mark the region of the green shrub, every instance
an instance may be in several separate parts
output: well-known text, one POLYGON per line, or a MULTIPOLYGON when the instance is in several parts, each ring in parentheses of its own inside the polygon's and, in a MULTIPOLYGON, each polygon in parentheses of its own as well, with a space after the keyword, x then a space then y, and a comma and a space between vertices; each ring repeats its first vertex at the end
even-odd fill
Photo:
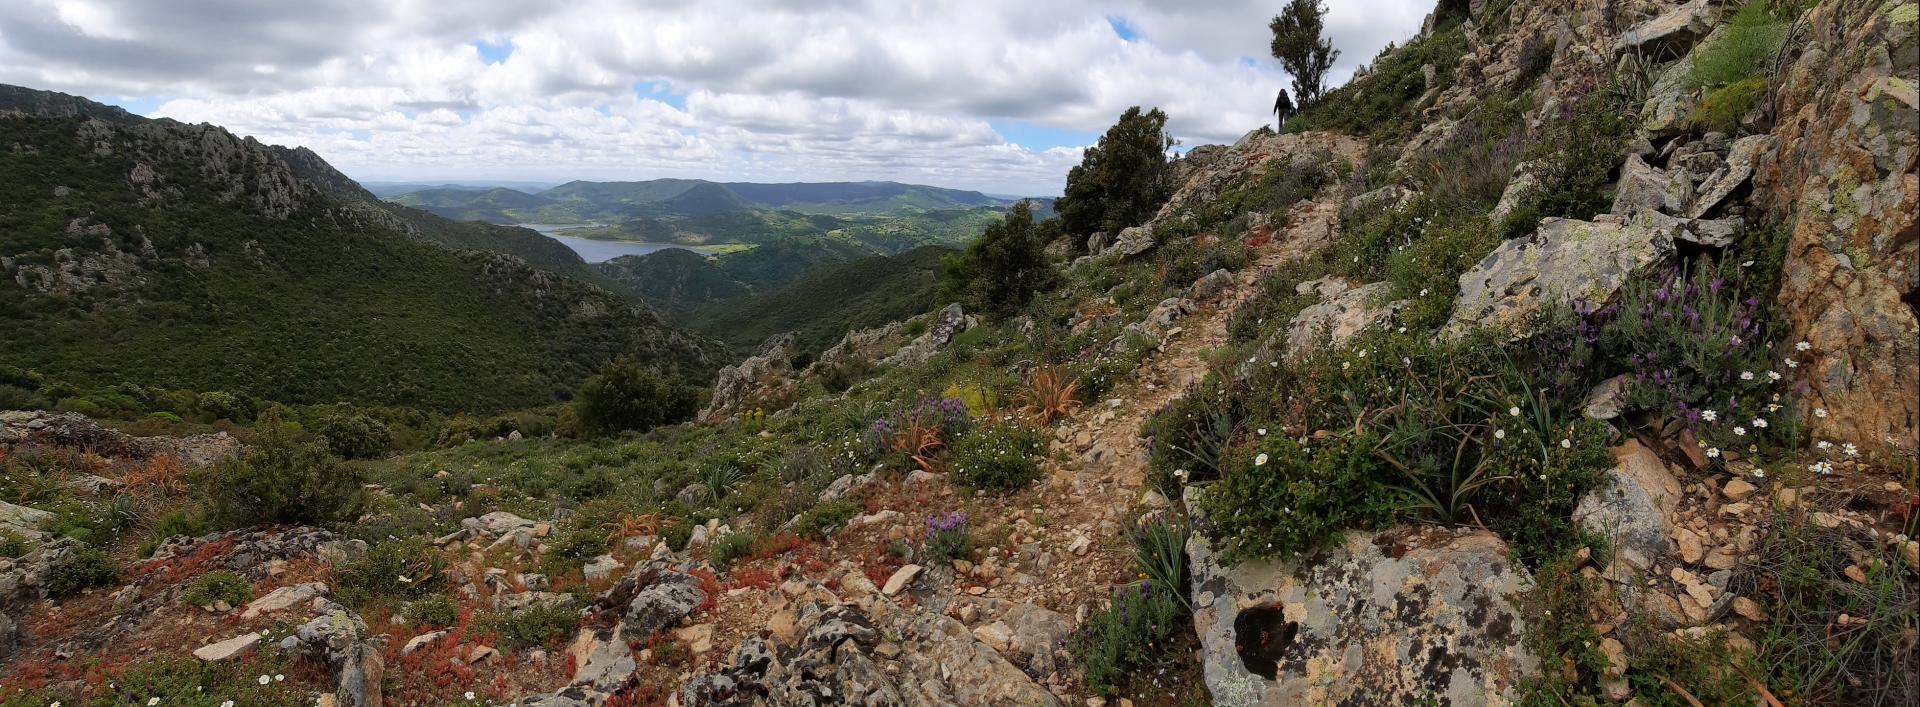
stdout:
POLYGON ((1167 589, 1185 607, 1190 608, 1190 600, 1186 591, 1188 577, 1186 547, 1190 532, 1189 526, 1181 521, 1168 519, 1165 515, 1143 520, 1137 525, 1131 537, 1135 566, 1152 586, 1167 589))
POLYGON ((1155 488, 1168 498, 1179 498, 1182 484, 1220 478, 1227 451, 1239 423, 1236 402, 1218 375, 1209 375, 1197 386, 1154 413, 1143 425, 1142 436, 1149 441, 1148 478, 1155 488))
POLYGON ((1775 53, 1786 36, 1787 24, 1773 16, 1772 4, 1766 0, 1755 0, 1745 4, 1711 42, 1695 49, 1689 57, 1688 87, 1693 88, 1717 88, 1760 77, 1772 63, 1775 53))
POLYGON ((0 529, 0 558, 16 559, 24 556, 34 549, 33 543, 20 534, 9 529, 0 529))
POLYGON ((1169 659, 1169 642, 1182 627, 1185 610, 1176 596, 1178 588, 1162 588, 1150 582, 1115 588, 1109 607, 1104 610, 1093 613, 1071 637, 1068 647, 1084 670, 1087 686, 1099 694, 1115 694, 1122 682, 1137 675, 1150 673, 1147 667, 1169 659))
POLYGON ((109 585, 118 581, 120 577, 120 566, 101 549, 88 545, 78 546, 68 557, 51 567, 48 583, 48 596, 55 598, 71 596, 87 589, 109 585))
POLYGON ((264 414, 254 428, 249 448, 243 455, 232 457, 201 473, 199 486, 206 494, 212 518, 230 528, 260 524, 292 524, 325 525, 349 516, 358 502, 362 477, 356 468, 342 465, 324 446, 305 435, 298 425, 284 420, 276 407, 264 414))
POLYGON ((484 627, 494 633, 507 650, 516 650, 539 647, 557 647, 562 641, 575 635, 580 622, 580 611, 565 604, 536 604, 516 612, 494 614, 487 617, 481 622, 484 627))
POLYGON ((838 499, 820 504, 800 515, 799 520, 795 525, 795 532, 804 537, 824 539, 832 532, 844 526, 846 522, 860 513, 860 507, 851 501, 844 499, 838 499))
POLYGON ((1011 491, 1026 487, 1041 476, 1042 470, 1035 457, 1044 451, 1045 435, 1041 431, 1019 422, 1009 420, 982 426, 961 438, 948 454, 949 478, 953 483, 966 488, 1000 491, 1011 491))
POLYGON ((969 531, 968 516, 963 512, 956 511, 945 515, 929 517, 923 548, 927 556, 932 560, 938 562, 950 562, 954 560, 970 559, 973 551, 974 541, 969 531))
POLYGON ((1739 128, 1741 121, 1766 94, 1767 86, 1765 78, 1754 78, 1741 81, 1718 88, 1705 96, 1691 115, 1691 121, 1696 128, 1705 131, 1733 132, 1739 128))
POLYGON ((169 412, 163 411, 148 413, 148 419, 170 424, 180 424, 184 422, 179 415, 169 412))
POLYGON ((607 552, 607 533, 596 528, 576 528, 567 532, 551 542, 546 553, 542 558, 541 567, 542 571, 552 576, 558 577, 580 570, 587 561, 607 552))
POLYGON ((731 566, 735 561, 751 557, 754 552, 758 539, 752 532, 736 531, 721 536, 713 542, 709 551, 709 560, 715 566, 723 570, 731 566))
POLYGON ((1609 209, 1613 172, 1625 158, 1632 125, 1613 96, 1597 90, 1574 103, 1568 115, 1548 123, 1526 153, 1523 162, 1531 162, 1528 171, 1536 177, 1536 187, 1521 197, 1504 222, 1495 226, 1502 239, 1530 233, 1544 217, 1559 217, 1586 220, 1609 209))
POLYGON ((226 420, 242 424, 254 417, 251 404, 230 393, 218 391, 209 391, 200 394, 195 401, 194 406, 199 412, 200 416, 209 421, 226 420))
POLYGON ((689 419, 697 412, 698 394, 693 388, 680 381, 646 369, 628 359, 618 359, 582 384, 577 397, 576 407, 583 430, 593 435, 607 435, 625 431, 643 431, 689 419))
POLYGON ((1455 22, 1397 48, 1388 44, 1374 60, 1370 72, 1326 94, 1284 125, 1286 132, 1321 130, 1371 136, 1377 143, 1418 130, 1421 120, 1415 101, 1431 89, 1445 89, 1451 84, 1454 68, 1468 48, 1462 23, 1455 22), (1430 64, 1439 68, 1432 86, 1426 82, 1422 66, 1430 64))
POLYGON ((111 679, 95 686, 90 701, 80 701, 73 695, 23 693, 0 703, 9 707, 66 704, 106 707, 153 705, 168 707, 222 707, 227 704, 255 707, 300 707, 311 702, 307 692, 290 681, 270 681, 264 685, 256 680, 264 669, 277 672, 277 666, 263 666, 258 661, 205 663, 181 654, 140 659, 109 675, 111 679))
POLYGON ((376 458, 386 455, 392 447, 392 434, 388 426, 364 412, 348 409, 330 411, 320 416, 314 423, 313 432, 321 437, 333 454, 344 459, 363 459, 376 458))
POLYGON ((1337 435, 1307 446, 1278 434, 1259 438, 1253 455, 1238 455, 1226 466, 1219 481, 1207 487, 1200 504, 1215 527, 1227 561, 1292 556, 1319 546, 1347 528, 1382 526, 1406 500, 1386 489, 1375 475, 1374 438, 1337 435))
POLYGON ((213 604, 217 601, 225 601, 229 607, 239 607, 251 600, 253 595, 252 585, 238 574, 224 570, 216 570, 202 575, 191 582, 181 596, 181 601, 190 606, 205 606, 213 604))
POLYGON ((678 552, 684 550, 690 541, 693 525, 690 521, 683 519, 677 519, 662 525, 661 530, 661 538, 671 550, 678 552))
POLYGON ((409 606, 406 613, 407 618, 417 626, 440 628, 456 625, 459 621, 460 607, 450 598, 437 594, 419 599, 409 606))
POLYGON ((339 568, 334 572, 336 591, 342 602, 357 607, 382 599, 409 600, 423 597, 436 591, 441 586, 444 561, 437 549, 420 537, 386 542, 374 546, 359 559, 339 568))

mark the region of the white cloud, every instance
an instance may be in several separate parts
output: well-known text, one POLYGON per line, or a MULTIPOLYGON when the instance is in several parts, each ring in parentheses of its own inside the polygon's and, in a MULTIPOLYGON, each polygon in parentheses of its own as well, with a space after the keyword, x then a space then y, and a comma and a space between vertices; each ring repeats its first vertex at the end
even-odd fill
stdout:
MULTIPOLYGON (((307 0, 301 3, 155 2, 148 0, 18 0, 0 4, 0 81, 101 97, 167 98, 150 114, 221 125, 272 142, 307 145, 355 176, 368 179, 603 179, 681 176, 752 180, 896 179, 1005 192, 1054 193, 1079 152, 1053 144, 1008 144, 988 122, 1022 122, 1071 134, 1097 134, 1130 104, 1165 108, 1173 131, 1186 145, 1230 140, 1266 121, 1265 109, 1285 79, 1265 51, 1273 3, 1232 0, 1203 4, 1170 0, 1007 0, 900 2, 893 0, 714 0, 697 4, 600 0, 560 5, 536 0, 465 2, 458 13, 430 0, 307 0), (507 60, 490 64, 473 43, 512 47, 507 60), (1115 34, 1107 18, 1121 19, 1139 35, 1129 42, 1115 34)), ((1328 29, 1344 53, 1335 77, 1343 78, 1386 42, 1410 36, 1429 7, 1419 0, 1362 0, 1332 5, 1328 29)))

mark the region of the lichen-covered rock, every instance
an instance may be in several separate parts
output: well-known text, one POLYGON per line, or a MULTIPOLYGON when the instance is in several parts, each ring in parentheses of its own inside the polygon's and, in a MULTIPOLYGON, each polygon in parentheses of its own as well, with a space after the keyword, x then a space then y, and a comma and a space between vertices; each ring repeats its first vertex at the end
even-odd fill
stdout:
POLYGON ((1532 586, 1527 570, 1508 559, 1506 546, 1492 533, 1439 531, 1422 537, 1404 529, 1379 533, 1349 531, 1340 543, 1293 562, 1250 562, 1224 568, 1203 533, 1189 539, 1195 628, 1201 640, 1204 678, 1215 705, 1376 704, 1417 704, 1428 701, 1457 705, 1510 705, 1519 680, 1535 669, 1536 659, 1521 643, 1526 621, 1509 601, 1532 586))
POLYGON ((972 327, 975 322, 974 318, 967 316, 958 303, 952 303, 933 315, 926 332, 901 348, 881 362, 886 365, 901 366, 919 365, 931 359, 956 335, 972 327))
POLYGON ((1615 52, 1637 52, 1648 57, 1677 56, 1684 53, 1714 28, 1718 8, 1709 0, 1692 0, 1635 26, 1621 35, 1615 45, 1615 52))
POLYGON ((1524 324, 1528 316, 1543 304, 1581 300, 1596 304, 1607 301, 1628 278, 1673 253, 1674 231, 1655 225, 1551 218, 1543 220, 1535 234, 1506 241, 1460 277, 1460 292, 1447 329, 1459 333, 1478 324, 1511 329, 1524 324))
POLYGON ((1920 326, 1914 304, 1920 277, 1920 178, 1915 177, 1920 108, 1914 78, 1920 70, 1920 25, 1912 3, 1886 3, 1873 0, 1834 0, 1816 5, 1803 20, 1806 44, 1798 59, 1777 78, 1776 158, 1761 163, 1755 178, 1755 197, 1777 214, 1791 214, 1791 233, 1779 302, 1788 325, 1790 341, 1807 341, 1812 347, 1794 373, 1804 382, 1804 409, 1822 408, 1829 416, 1807 418, 1817 436, 1891 445, 1913 455, 1920 432, 1920 326))
POLYGON ((1236 281, 1233 272, 1223 269, 1216 270, 1196 280, 1188 289, 1187 297, 1196 300, 1205 300, 1231 288, 1236 281))
POLYGON ((1302 283, 1296 288, 1301 294, 1317 291, 1323 300, 1304 309, 1291 320, 1287 329, 1286 347, 1288 356, 1297 357, 1309 353, 1325 339, 1331 346, 1339 346, 1370 327, 1390 320, 1395 313, 1406 305, 1406 301, 1381 302, 1393 289, 1392 283, 1380 282, 1354 288, 1335 276, 1316 281, 1302 283))
MULTIPOLYGON (((1752 135, 1735 140, 1723 165, 1699 185, 1697 193, 1684 215, 1693 218, 1702 218, 1717 207, 1739 188, 1747 183, 1757 163, 1772 160, 1779 140, 1769 135, 1752 135)), ((1668 211, 1677 215, 1683 214, 1677 210, 1668 211)))
POLYGON ((1147 226, 1137 226, 1124 229, 1118 234, 1112 246, 1102 252, 1111 253, 1122 259, 1135 257, 1145 253, 1156 245, 1153 230, 1147 226))
POLYGON ((717 376, 709 404, 699 417, 705 421, 722 421, 741 411, 758 409, 768 413, 782 409, 791 402, 798 381, 791 364, 793 335, 787 334, 772 339, 759 353, 733 365, 723 367, 717 376))
POLYGON ((0 530, 9 531, 29 540, 39 540, 43 534, 41 530, 54 516, 50 512, 0 501, 0 530))
POLYGON ((1590 491, 1579 500, 1573 518, 1576 523, 1609 539, 1619 559, 1636 570, 1644 571, 1652 567, 1655 561, 1672 553, 1673 514, 1682 495, 1681 486, 1658 455, 1635 440, 1613 449, 1617 463, 1601 486, 1590 491))

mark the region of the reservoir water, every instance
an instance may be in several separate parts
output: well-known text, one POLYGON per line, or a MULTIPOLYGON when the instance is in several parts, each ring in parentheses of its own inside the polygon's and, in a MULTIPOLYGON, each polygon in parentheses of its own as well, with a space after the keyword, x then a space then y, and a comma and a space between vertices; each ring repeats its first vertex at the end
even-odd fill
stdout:
POLYGON ((599 240, 560 235, 559 231, 588 227, 593 224, 514 224, 537 231, 563 243, 580 255, 587 262, 596 263, 627 255, 643 255, 669 248, 679 248, 702 253, 712 253, 713 248, 667 243, 654 243, 634 241, 621 241, 599 240))

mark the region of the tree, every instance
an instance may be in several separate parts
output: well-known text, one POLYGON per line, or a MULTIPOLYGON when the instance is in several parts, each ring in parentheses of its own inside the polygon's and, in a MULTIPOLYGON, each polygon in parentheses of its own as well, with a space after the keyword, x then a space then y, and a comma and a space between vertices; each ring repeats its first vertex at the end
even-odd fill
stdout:
POLYGON ((1292 84, 1299 107, 1303 108, 1312 104, 1325 94, 1325 76, 1340 53, 1322 36, 1327 8, 1316 0, 1291 0, 1279 16, 1274 17, 1270 24, 1272 35, 1271 52, 1292 77, 1292 84))
POLYGON ((1050 283, 1053 275, 1044 252, 1049 233, 1057 231, 1054 220, 1035 225, 1028 202, 1022 201, 1014 206, 1002 221, 989 225, 980 239, 971 244, 965 252, 950 256, 944 261, 940 295, 941 301, 959 301, 970 310, 981 311, 996 316, 1007 316, 1026 306, 1034 292, 1050 283))
POLYGON ((662 425, 685 421, 695 415, 698 402, 697 391, 680 380, 664 376, 655 371, 643 368, 629 359, 621 358, 611 363, 598 374, 585 381, 579 391, 576 405, 581 426, 589 434, 606 435, 628 430, 645 431, 662 425))
POLYGON ((1282 129, 1286 120, 1295 113, 1295 107, 1286 89, 1282 88, 1278 92, 1273 109, 1276 119, 1276 130, 1282 129))
POLYGON ((1175 143, 1165 131, 1166 115, 1158 109, 1142 112, 1138 106, 1127 109, 1094 147, 1086 150, 1082 163, 1069 171, 1064 195, 1054 204, 1066 233, 1081 236, 1100 231, 1111 233, 1146 222, 1172 194, 1171 164, 1165 153, 1175 143))
POLYGON ((247 450, 207 470, 201 487, 207 489, 212 517, 228 527, 243 527, 260 524, 323 525, 347 518, 358 503, 362 476, 356 467, 341 464, 325 445, 288 419, 277 405, 261 415, 252 429, 247 450))

